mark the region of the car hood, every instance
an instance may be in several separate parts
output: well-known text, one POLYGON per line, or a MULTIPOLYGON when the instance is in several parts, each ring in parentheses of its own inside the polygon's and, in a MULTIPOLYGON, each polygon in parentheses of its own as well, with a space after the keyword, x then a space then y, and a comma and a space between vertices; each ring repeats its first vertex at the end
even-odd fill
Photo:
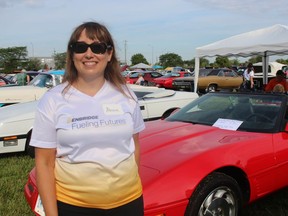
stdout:
POLYGON ((19 121, 23 121, 29 119, 34 119, 36 109, 38 101, 31 101, 33 102, 28 102, 15 104, 7 106, 1 107, 0 109, 1 113, 0 118, 0 124, 11 122, 19 121))
POLYGON ((0 104, 13 103, 19 103, 37 100, 47 91, 47 88, 43 88, 35 86, 13 86, 15 87, 4 88, 0 88, 0 104))
MULTIPOLYGON (((252 164, 257 160, 257 169, 264 169, 260 164, 266 164, 267 157, 271 150, 264 149, 258 150, 262 147, 254 143, 262 144, 272 139, 270 134, 235 131, 220 129, 215 127, 197 124, 178 122, 169 122, 165 120, 159 120, 152 122, 146 122, 146 129, 140 133, 140 173, 144 191, 145 202, 146 208, 151 208, 178 200, 179 202, 186 201, 187 203, 192 192, 202 179, 212 172, 225 166, 233 166, 243 170, 248 164, 252 164), (251 161, 251 155, 256 155, 251 161), (171 190, 177 188, 176 190, 171 190)), ((252 175, 258 170, 250 169, 248 175, 252 175)))
POLYGON ((239 148, 239 145, 230 145, 233 144, 249 143, 261 142, 261 140, 268 139, 263 133, 257 133, 226 130, 215 127, 190 123, 176 122, 169 122, 165 120, 159 120, 152 122, 146 122, 146 129, 140 133, 141 157, 141 165, 160 171, 159 173, 164 172, 188 160, 192 160, 202 154, 205 154, 210 151, 217 151, 217 149, 227 149, 237 147, 239 148), (158 158, 166 158, 165 162, 158 158))

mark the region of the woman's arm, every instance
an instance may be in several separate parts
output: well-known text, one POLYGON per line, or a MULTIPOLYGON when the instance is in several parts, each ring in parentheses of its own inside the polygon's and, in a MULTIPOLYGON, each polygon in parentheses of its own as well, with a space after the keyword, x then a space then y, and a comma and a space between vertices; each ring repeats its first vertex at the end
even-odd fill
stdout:
POLYGON ((250 76, 251 90, 254 86, 254 71, 252 68, 250 72, 250 76))
POLYGON ((140 164, 140 150, 139 137, 139 133, 137 133, 133 135, 133 137, 135 145, 135 153, 134 153, 135 155, 135 159, 138 166, 139 168, 140 164))
POLYGON ((35 148, 35 160, 36 168, 37 186, 44 208, 46 216, 58 216, 57 203, 56 197, 55 178, 54 172, 55 160, 56 150, 54 149, 35 148))

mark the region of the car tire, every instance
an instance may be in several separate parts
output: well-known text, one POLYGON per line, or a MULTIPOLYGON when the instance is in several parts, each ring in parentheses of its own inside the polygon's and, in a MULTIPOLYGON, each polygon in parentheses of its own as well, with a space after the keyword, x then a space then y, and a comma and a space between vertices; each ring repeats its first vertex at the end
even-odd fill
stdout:
POLYGON ((206 91, 207 92, 216 92, 217 90, 217 85, 213 84, 209 85, 206 91))
POLYGON ((34 147, 29 145, 31 137, 31 132, 30 132, 27 137, 25 148, 25 150, 26 154, 30 156, 31 158, 35 158, 35 149, 34 147))
POLYGON ((193 193, 189 201, 185 214, 185 216, 211 216, 215 215, 228 216, 235 216, 240 215, 240 211, 242 207, 243 203, 242 193, 238 184, 235 179, 225 174, 216 172, 207 176, 197 187, 193 193))

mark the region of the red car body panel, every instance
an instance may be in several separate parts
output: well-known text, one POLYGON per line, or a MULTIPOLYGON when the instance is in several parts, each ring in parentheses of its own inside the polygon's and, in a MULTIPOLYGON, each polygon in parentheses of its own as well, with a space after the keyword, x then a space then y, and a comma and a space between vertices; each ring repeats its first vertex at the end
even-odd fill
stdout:
POLYGON ((167 77, 163 76, 163 77, 156 78, 152 81, 154 82, 156 86, 161 87, 172 89, 173 89, 173 87, 172 83, 175 78, 184 77, 186 77, 184 76, 190 73, 187 72, 178 72, 179 76, 175 76, 167 77))
MULTIPOLYGON (((150 72, 146 71, 142 71, 140 72, 136 72, 137 74, 142 73, 143 75, 144 80, 147 82, 153 83, 155 78, 158 77, 160 77, 163 75, 159 73, 154 71, 150 72), (155 77, 151 74, 157 75, 155 77)), ((138 76, 134 77, 129 77, 132 75, 127 75, 126 78, 126 83, 133 84, 135 84, 138 79, 138 76)))
MULTIPOLYGON (((141 162, 140 173, 143 185, 143 189, 145 210, 145 216, 155 216, 163 213, 167 216, 175 216, 184 215, 185 209, 192 194, 198 184, 209 174, 216 170, 225 169, 233 169, 241 171, 249 183, 250 191, 249 203, 250 202, 271 192, 288 185, 288 150, 287 146, 288 142, 288 134, 284 132, 271 134, 267 133, 245 132, 220 129, 216 127, 179 122, 170 122, 163 120, 158 120, 153 122, 146 122, 146 129, 140 133, 141 157, 141 162)), ((25 193, 27 201, 32 208, 35 203, 35 194, 28 193, 32 186, 36 194, 34 169, 32 170, 25 188, 25 193)))

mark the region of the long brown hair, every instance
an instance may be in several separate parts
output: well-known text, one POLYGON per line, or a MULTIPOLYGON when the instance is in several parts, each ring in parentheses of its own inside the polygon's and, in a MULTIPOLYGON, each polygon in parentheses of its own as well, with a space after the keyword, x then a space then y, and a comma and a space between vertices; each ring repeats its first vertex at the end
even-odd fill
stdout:
POLYGON ((107 65, 104 72, 104 78, 109 81, 121 92, 125 94, 122 87, 126 86, 126 82, 121 74, 120 66, 118 61, 114 44, 112 37, 108 30, 105 26, 100 24, 96 22, 86 22, 75 28, 71 36, 67 46, 66 68, 65 73, 63 78, 63 82, 68 82, 68 86, 67 86, 66 90, 76 81, 78 77, 78 73, 73 61, 73 52, 70 45, 76 42, 79 38, 83 30, 85 30, 87 37, 92 40, 98 40, 112 46, 112 51, 108 50, 108 52, 112 52, 112 56, 110 61, 107 65))

